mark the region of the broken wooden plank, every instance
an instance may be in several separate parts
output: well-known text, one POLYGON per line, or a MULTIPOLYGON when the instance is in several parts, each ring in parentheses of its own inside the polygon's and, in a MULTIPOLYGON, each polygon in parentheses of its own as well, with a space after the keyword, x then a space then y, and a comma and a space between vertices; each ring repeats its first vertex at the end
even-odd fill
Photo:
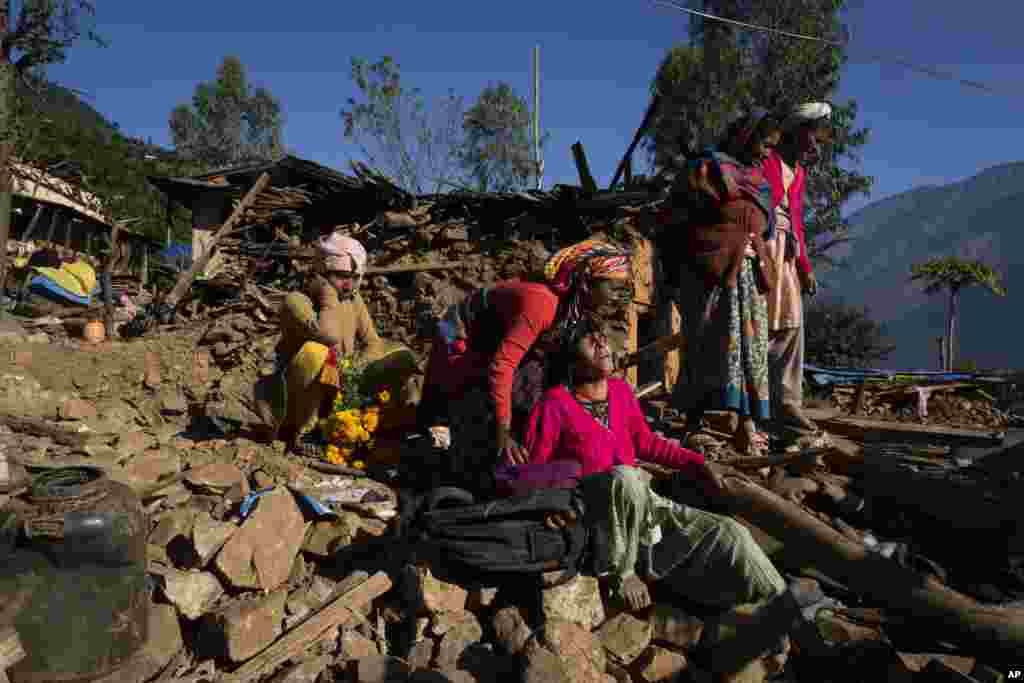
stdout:
POLYGON ((636 392, 636 397, 639 399, 651 394, 663 387, 663 381, 657 381, 648 384, 640 388, 636 392))
POLYGON ((42 419, 4 413, 0 413, 0 423, 10 427, 13 431, 39 437, 45 437, 53 439, 56 443, 67 446, 82 447, 86 442, 93 432, 78 432, 60 427, 42 419))
POLYGON ((582 187, 584 191, 591 194, 597 192, 597 185, 592 175, 583 145, 580 141, 576 141, 571 148, 572 152, 582 187))
POLYGON ((1024 651, 1024 610, 983 605, 970 598, 947 587, 933 577, 924 576, 845 538, 841 534, 805 512, 798 506, 749 481, 727 476, 725 500, 730 509, 784 544, 789 559, 806 561, 830 576, 845 581, 850 588, 890 607, 924 621, 937 638, 968 648, 980 656, 1013 657, 1024 651))
POLYGON ((1001 445, 1006 435, 1002 432, 990 432, 933 425, 924 425, 863 418, 834 417, 823 421, 818 421, 819 426, 827 431, 856 441, 867 442, 875 442, 945 444, 982 447, 1001 445))
POLYGON ((227 220, 212 236, 202 254, 195 258, 189 270, 180 274, 174 286, 162 302, 174 308, 189 290, 198 274, 203 271, 214 253, 218 242, 232 231, 242 219, 248 209, 270 181, 269 173, 264 172, 235 208, 227 220))
POLYGON ((457 261, 455 262, 449 262, 396 266, 373 268, 367 268, 365 274, 367 276, 383 275, 403 273, 411 273, 449 270, 465 268, 470 264, 465 262, 457 261))
POLYGON ((685 338, 682 332, 664 336, 630 354, 623 357, 618 364, 618 369, 621 370, 639 364, 647 354, 664 353, 683 347, 685 343, 685 338))
POLYGON ((244 683, 266 676, 283 663, 298 656, 330 630, 357 620, 357 610, 391 589, 392 581, 385 572, 378 572, 355 586, 350 586, 347 590, 339 589, 339 594, 326 605, 234 672, 224 677, 223 683, 244 683))
POLYGON ((635 149, 642 139, 654 116, 661 102, 661 98, 660 94, 655 94, 652 98, 649 104, 642 121, 624 155, 617 169, 609 186, 609 189, 613 189, 617 184, 632 156, 635 149))

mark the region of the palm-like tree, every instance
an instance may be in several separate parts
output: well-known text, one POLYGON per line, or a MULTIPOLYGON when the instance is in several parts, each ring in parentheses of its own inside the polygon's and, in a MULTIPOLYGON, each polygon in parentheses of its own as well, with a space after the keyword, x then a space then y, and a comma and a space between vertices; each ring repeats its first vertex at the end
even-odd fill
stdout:
POLYGON ((970 261, 951 256, 932 259, 928 261, 911 267, 911 281, 924 281, 924 291, 928 294, 934 294, 944 291, 949 291, 949 301, 946 326, 944 357, 944 371, 953 370, 954 358, 956 324, 959 311, 959 294, 966 287, 981 286, 997 296, 1004 296, 1008 293, 1001 281, 1001 276, 997 271, 980 260, 970 261))

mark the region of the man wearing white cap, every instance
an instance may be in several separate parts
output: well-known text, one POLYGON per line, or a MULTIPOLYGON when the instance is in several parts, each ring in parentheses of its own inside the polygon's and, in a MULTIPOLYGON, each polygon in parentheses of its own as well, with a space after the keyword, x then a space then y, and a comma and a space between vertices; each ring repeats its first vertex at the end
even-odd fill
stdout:
POLYGON ((827 138, 832 108, 828 103, 808 103, 799 106, 784 119, 782 141, 763 163, 763 169, 771 187, 776 226, 775 235, 768 246, 778 266, 768 304, 770 341, 769 351, 771 411, 780 436, 788 442, 816 434, 817 426, 803 415, 803 363, 804 359, 803 294, 814 295, 817 290, 817 282, 808 256, 803 219, 806 172, 803 164, 816 157, 820 146, 827 138))

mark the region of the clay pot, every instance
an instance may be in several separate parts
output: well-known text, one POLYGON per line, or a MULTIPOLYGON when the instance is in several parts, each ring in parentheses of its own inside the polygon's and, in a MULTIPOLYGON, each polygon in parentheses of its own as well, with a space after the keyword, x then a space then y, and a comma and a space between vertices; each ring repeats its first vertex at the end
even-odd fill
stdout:
POLYGON ((97 320, 93 320, 86 323, 83 330, 83 338, 86 342, 97 344, 103 342, 105 338, 105 327, 103 322, 97 320))

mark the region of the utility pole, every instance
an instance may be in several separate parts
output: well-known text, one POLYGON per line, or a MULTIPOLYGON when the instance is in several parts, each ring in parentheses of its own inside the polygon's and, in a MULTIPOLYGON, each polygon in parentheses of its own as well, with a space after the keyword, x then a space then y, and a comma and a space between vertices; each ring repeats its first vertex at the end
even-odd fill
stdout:
POLYGON ((540 191, 543 187, 544 166, 541 149, 540 108, 540 46, 536 45, 533 52, 533 115, 532 120, 534 151, 534 159, 536 166, 536 189, 540 191))

